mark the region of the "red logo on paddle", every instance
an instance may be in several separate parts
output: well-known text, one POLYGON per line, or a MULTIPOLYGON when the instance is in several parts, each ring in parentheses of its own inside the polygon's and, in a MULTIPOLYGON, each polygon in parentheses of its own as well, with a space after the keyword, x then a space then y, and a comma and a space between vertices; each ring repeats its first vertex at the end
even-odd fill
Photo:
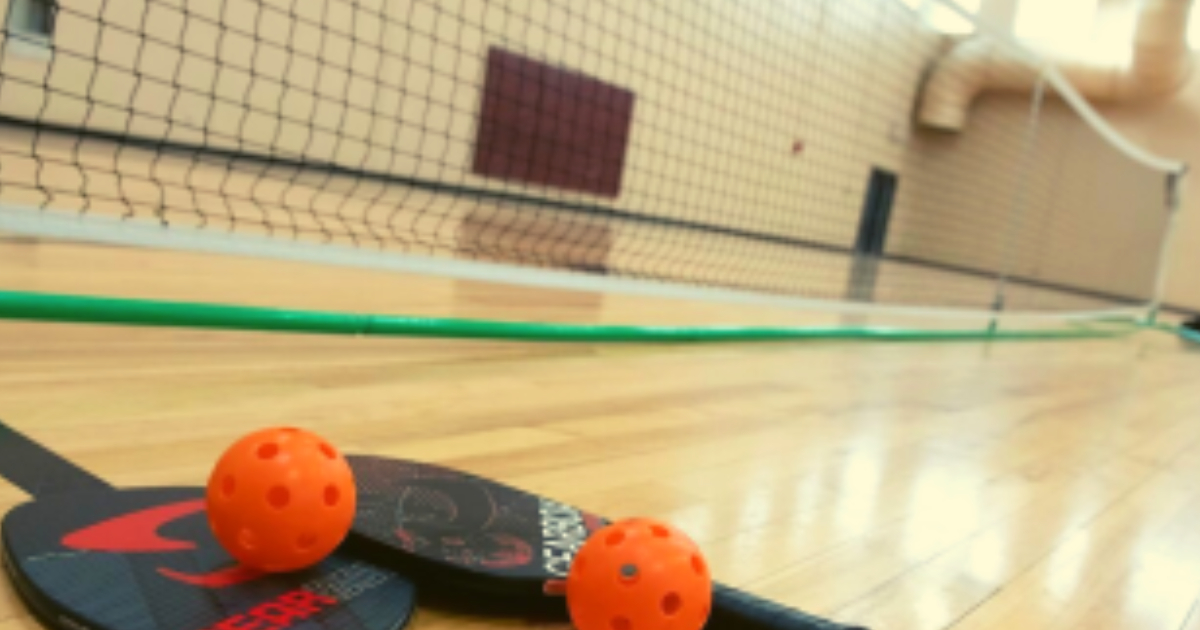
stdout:
MULTIPOLYGON (((62 540, 63 546, 81 551, 120 553, 152 553, 193 550, 198 546, 193 541, 172 539, 161 536, 158 530, 172 522, 205 510, 205 500, 199 499, 180 502, 146 509, 110 519, 66 535, 62 540)), ((339 602, 336 598, 302 589, 296 589, 257 606, 244 613, 233 615, 204 630, 282 630, 339 602)), ((157 572, 164 577, 186 584, 206 588, 223 588, 250 581, 263 576, 263 572, 239 565, 206 574, 193 575, 162 567, 157 568, 157 572)))
MULTIPOLYGON (((205 510, 205 502, 202 498, 150 508, 111 519, 64 536, 61 543, 66 547, 81 551, 120 553, 151 553, 192 550, 196 548, 196 542, 165 538, 158 533, 159 529, 171 522, 205 510)), ((264 575, 261 571, 238 565, 201 575, 188 574, 163 567, 156 569, 160 575, 186 584, 207 588, 222 588, 254 580, 264 575)))
POLYGON ((327 607, 337 603, 336 599, 302 590, 297 590, 285 594, 270 602, 258 606, 243 614, 237 614, 229 617, 205 630, 276 630, 288 627, 298 621, 306 619, 327 607))

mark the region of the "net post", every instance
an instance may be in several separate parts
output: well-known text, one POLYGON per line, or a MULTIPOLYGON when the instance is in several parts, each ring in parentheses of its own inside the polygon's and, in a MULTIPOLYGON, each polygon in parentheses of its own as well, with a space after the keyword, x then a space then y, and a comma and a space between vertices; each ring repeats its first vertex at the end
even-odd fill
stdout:
POLYGON ((1168 173, 1165 180, 1166 206, 1168 216, 1160 250, 1160 255, 1156 272, 1154 291, 1151 302, 1148 306, 1146 322, 1149 326, 1157 323, 1158 315, 1164 302, 1171 261, 1172 247, 1178 227, 1178 217, 1182 208, 1183 185, 1188 169, 1184 168, 1168 173))

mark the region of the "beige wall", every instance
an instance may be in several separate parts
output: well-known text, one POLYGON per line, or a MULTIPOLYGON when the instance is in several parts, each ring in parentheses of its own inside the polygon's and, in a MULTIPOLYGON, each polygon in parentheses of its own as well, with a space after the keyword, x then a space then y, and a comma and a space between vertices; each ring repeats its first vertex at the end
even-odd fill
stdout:
MULTIPOLYGON (((0 113, 177 140, 330 161, 350 167, 591 204, 614 205, 633 212, 840 245, 852 242, 870 167, 901 168, 919 76, 942 41, 893 0, 816 0, 754 10, 721 0, 658 4, 632 0, 581 5, 574 0, 442 3, 366 0, 357 3, 229 0, 219 3, 189 0, 187 17, 170 2, 63 0, 53 64, 7 53, 1 62, 0 113), (486 49, 493 45, 566 66, 635 91, 637 100, 622 196, 615 201, 482 179, 469 171, 486 49), (791 152, 797 140, 807 147, 801 156, 791 152), (328 25, 323 34, 309 22, 328 25)), ((57 139, 39 138, 34 161, 29 135, 10 131, 0 139, 8 154, 0 175, 3 197, 39 204, 125 212, 213 226, 366 242, 376 240, 427 253, 455 252, 456 228, 467 216, 499 210, 478 199, 438 196, 406 188, 272 172, 256 167, 194 166, 189 159, 89 146, 84 150, 57 139)), ((807 250, 705 233, 629 224, 618 225, 608 263, 615 269, 781 290, 810 286, 823 270, 807 250)), ((845 277, 833 272, 822 278, 832 298, 845 287, 845 277)))
MULTIPOLYGON (((1020 96, 985 95, 975 103, 967 132, 958 136, 918 133, 909 155, 913 165, 906 172, 931 183, 911 188, 899 211, 914 215, 908 230, 901 229, 894 244, 900 253, 923 252, 938 259, 968 265, 990 265, 1005 255, 1007 237, 983 247, 972 239, 955 239, 949 234, 968 217, 986 217, 1001 234, 1009 228, 1011 215, 993 213, 1000 206, 983 203, 992 193, 975 199, 944 190, 955 184, 980 187, 1017 185, 1020 177, 1002 164, 1022 162, 1034 174, 1025 190, 1009 206, 1027 209, 1014 238, 1018 255, 1014 273, 1048 278, 1073 278, 1085 287, 1143 293, 1158 266, 1157 255, 1165 227, 1163 183, 1157 174, 1140 168, 1122 157, 1077 120, 1077 115, 1051 93, 1041 113, 1032 160, 1002 158, 1025 152, 1019 138, 1010 135, 1017 120, 1030 120, 1030 99, 1020 96), (1079 251, 1087 243, 1120 245, 1102 257, 1091 257, 1079 251), (919 213, 904 205, 905 201, 919 207, 919 213)), ((1176 96, 1159 101, 1097 106, 1102 115, 1132 142, 1161 156, 1197 165, 1200 159, 1200 72, 1195 74, 1176 96)), ((1184 206, 1175 235, 1165 301, 1176 306, 1200 310, 1200 278, 1192 270, 1200 267, 1200 200, 1185 192, 1184 206)), ((1136 17, 1129 5, 1136 0, 1101 0, 1097 26, 1136 17)), ((996 28, 1010 28, 1018 0, 985 0, 984 9, 996 28)))
MULTIPOLYGON (((1200 166, 1200 73, 1193 70, 1192 78, 1175 96, 1157 101, 1098 106, 1099 111, 1121 133, 1134 143, 1158 155, 1190 164, 1193 169, 1200 166)), ((1171 261, 1167 270, 1168 278, 1165 300, 1174 306, 1200 311, 1200 276, 1193 271, 1200 268, 1200 198, 1189 192, 1195 189, 1194 176, 1185 181, 1182 212, 1174 232, 1171 261)), ((1131 19, 1137 13, 1130 5, 1138 0, 1100 0, 1097 28, 1111 27, 1112 22, 1131 19)), ((1019 0, 984 0, 987 13, 1002 18, 993 26, 1009 28, 1019 0)), ((1157 223, 1152 207, 1147 209, 1148 223, 1157 223)), ((1200 54, 1194 54, 1194 63, 1200 66, 1200 54)))
MULTIPOLYGON (((1200 190, 1196 183, 1195 169, 1200 168, 1200 72, 1194 72, 1192 78, 1175 97, 1162 102, 1100 108, 1108 119, 1133 141, 1159 154, 1186 162, 1191 165, 1192 173, 1185 181, 1183 206, 1172 247, 1172 258, 1168 273, 1167 302, 1200 312, 1200 241, 1200 190)), ((1200 55, 1195 55, 1196 63, 1200 66, 1200 55)))
MULTIPOLYGON (((894 0, 812 0, 766 10, 720 0, 657 4, 633 0, 581 4, 574 0, 453 0, 441 4, 404 0, 359 0, 357 12, 341 1, 243 0, 171 2, 63 0, 54 63, 6 53, 0 64, 0 112, 189 142, 336 162, 345 166, 578 202, 614 205, 635 212, 846 246, 855 238, 867 175, 873 165, 901 172, 901 194, 889 249, 959 265, 995 268, 1006 254, 1001 234, 1010 221, 1012 189, 1031 164, 1016 151, 1026 109, 1016 101, 986 100, 973 130, 956 140, 912 128, 911 113, 923 71, 944 43, 894 0), (623 193, 615 202, 482 179, 468 172, 486 49, 495 44, 633 89, 638 96, 623 193), (806 145, 803 154, 791 154, 796 140, 806 145)), ((422 253, 454 255, 465 218, 502 210, 493 204, 347 178, 331 178, 242 164, 198 164, 189 157, 74 143, 15 131, 0 132, 0 197, 25 203, 149 216, 228 229, 391 246, 422 253)), ((777 290, 804 289, 837 298, 847 278, 805 250, 724 236, 618 224, 607 263, 615 269, 777 290)), ((1035 193, 1032 208, 1047 208, 1064 195, 1079 201, 1064 218, 1033 211, 1044 220, 1018 230, 1019 272, 1115 288, 1145 284, 1143 264, 1134 269, 1056 255, 1055 237, 1104 243, 1129 231, 1115 204, 1129 200, 1089 184, 1113 180, 1100 165, 1082 169, 1065 193, 1035 193), (1082 232, 1078 218, 1097 205, 1109 218, 1082 232)), ((1073 118, 1051 106, 1037 174, 1073 160, 1057 143, 1078 135, 1073 118)), ((1094 155, 1096 146, 1079 141, 1074 155, 1094 155)))
POLYGON ((957 134, 921 130, 913 136, 906 164, 907 186, 900 194, 895 212, 900 219, 891 236, 891 252, 975 269, 1002 270, 1014 276, 1108 293, 1149 299, 1153 287, 1167 218, 1163 174, 1136 165, 1080 120, 1079 114, 1051 95, 1033 115, 1029 97, 989 94, 975 103, 967 130, 957 134))
MULTIPOLYGON (((892 0, 819 0, 768 13, 717 0, 695 4, 701 24, 689 24, 676 13, 636 0, 605 4, 591 16, 578 15, 567 0, 496 3, 462 0, 446 6, 445 14, 467 17, 450 21, 425 2, 362 0, 357 11, 341 1, 302 3, 278 0, 188 1, 189 18, 166 2, 63 0, 57 41, 60 51, 52 64, 5 55, 0 112, 145 135, 334 162, 351 167, 524 192, 526 187, 483 179, 468 172, 486 50, 495 44, 627 87, 637 94, 636 116, 620 207, 660 216, 704 217, 704 222, 838 243, 845 243, 854 226, 842 213, 857 210, 869 164, 899 167, 904 147, 893 137, 905 132, 918 79, 939 38, 921 28, 908 10, 892 0), (806 202, 805 216, 788 216, 798 197, 806 202), (809 146, 805 157, 790 154, 796 139, 809 146), (301 16, 293 21, 285 12, 294 6, 301 16), (323 35, 308 22, 329 24, 323 35), (168 44, 179 37, 183 51, 168 44)), ((604 204, 588 195, 533 190, 554 198, 604 204)))

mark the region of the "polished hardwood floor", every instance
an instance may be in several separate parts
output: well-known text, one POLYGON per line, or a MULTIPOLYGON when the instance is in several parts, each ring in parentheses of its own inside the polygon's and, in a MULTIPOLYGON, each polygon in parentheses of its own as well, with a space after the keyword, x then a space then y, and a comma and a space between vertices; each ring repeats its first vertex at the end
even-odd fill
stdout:
MULTIPOLYGON (((700 541, 719 579, 818 614, 883 630, 1153 630, 1200 630, 1200 352, 1158 331, 1115 341, 997 344, 877 344, 809 343, 693 346, 598 346, 320 337, 0 322, 0 418, 118 485, 199 484, 224 445, 259 425, 294 424, 320 431, 348 451, 402 456, 445 463, 614 515, 650 515, 672 520, 700 541)), ((795 315, 676 303, 638 308, 634 299, 465 285, 441 280, 367 277, 357 290, 345 280, 362 272, 275 275, 276 263, 218 263, 182 256, 8 242, 0 246, 0 287, 172 296, 323 307, 387 308, 393 311, 578 321, 792 321, 795 315), (384 290, 362 291, 374 281, 384 290)), ((425 610, 413 624, 417 630, 527 626, 519 619, 479 618, 425 610)), ((0 630, 37 629, 5 582, 0 587, 0 630)), ((25 499, 19 490, 0 482, 0 512, 25 499)))

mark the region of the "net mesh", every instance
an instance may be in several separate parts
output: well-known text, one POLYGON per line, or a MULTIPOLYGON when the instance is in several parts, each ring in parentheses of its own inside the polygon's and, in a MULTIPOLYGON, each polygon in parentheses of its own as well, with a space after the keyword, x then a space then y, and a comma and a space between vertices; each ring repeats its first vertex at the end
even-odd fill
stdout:
POLYGON ((494 262, 813 298, 907 304, 1068 310, 1149 300, 1165 227, 1164 172, 1137 162, 1111 144, 1050 90, 1039 98, 1034 65, 1003 42, 993 42, 995 62, 1030 86, 1024 94, 984 94, 971 106, 969 123, 955 134, 928 128, 917 114, 930 73, 959 73, 967 85, 977 70, 938 63, 955 45, 913 0, 696 0, 685 3, 654 0, 438 0, 10 0, 0 62, 0 202, 11 209, 50 210, 310 243, 494 262))

